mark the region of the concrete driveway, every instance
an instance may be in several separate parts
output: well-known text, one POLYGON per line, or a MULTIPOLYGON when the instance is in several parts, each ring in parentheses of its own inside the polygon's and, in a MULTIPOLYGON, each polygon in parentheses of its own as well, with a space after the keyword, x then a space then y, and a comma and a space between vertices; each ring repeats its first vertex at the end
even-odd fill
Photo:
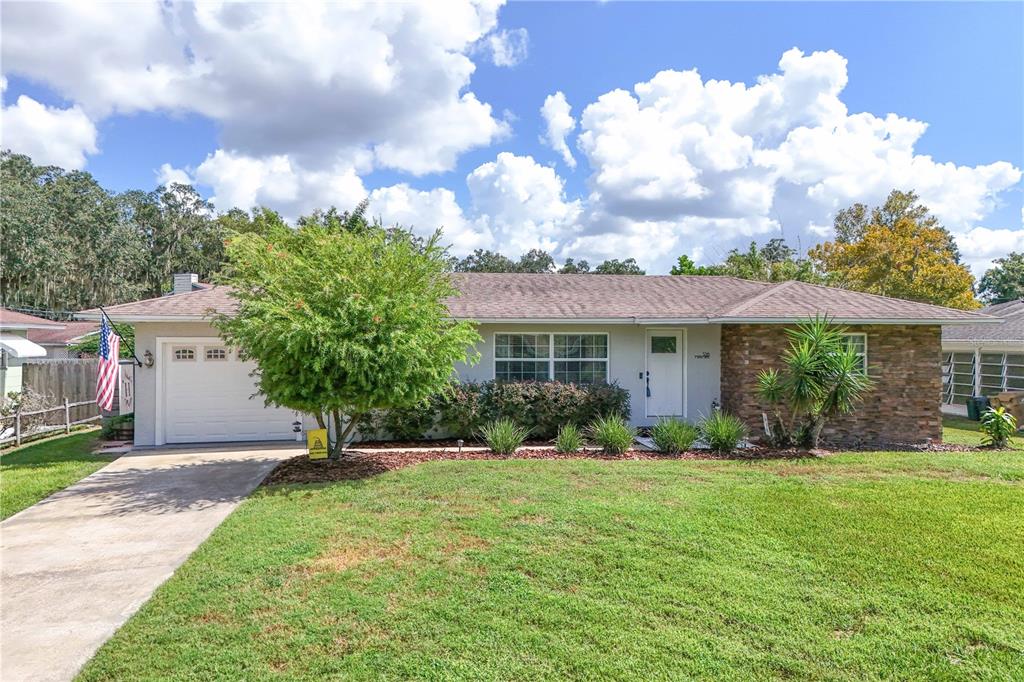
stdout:
POLYGON ((293 444, 247 444, 212 448, 168 449, 126 455, 68 488, 2 522, 0 536, 0 680, 70 680, 90 657, 151 595, 281 460, 303 452, 293 444))

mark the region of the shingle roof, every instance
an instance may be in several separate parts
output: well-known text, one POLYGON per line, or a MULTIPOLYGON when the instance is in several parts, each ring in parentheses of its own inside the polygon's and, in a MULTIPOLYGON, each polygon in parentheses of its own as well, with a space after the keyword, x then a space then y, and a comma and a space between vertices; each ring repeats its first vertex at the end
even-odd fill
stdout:
POLYGON ((65 345, 74 340, 98 330, 99 323, 91 321, 84 321, 80 322, 63 322, 63 329, 33 329, 28 331, 27 338, 40 345, 65 345))
POLYGON ((64 325, 61 323, 30 315, 18 312, 4 308, 0 308, 0 328, 19 329, 41 328, 50 329, 61 329, 64 325))
MULTIPOLYGON (((911 322, 941 324, 966 324, 999 322, 983 314, 797 282, 776 284, 713 276, 669 276, 459 273, 452 276, 460 295, 448 301, 452 317, 484 321, 537 320, 607 321, 786 322, 824 313, 844 322, 911 322)), ((201 290, 108 307, 107 313, 116 321, 205 320, 212 312, 230 313, 237 309, 228 287, 212 286, 201 290)), ((98 319, 98 309, 79 314, 85 319, 98 319)))
POLYGON ((942 341, 981 341, 1006 343, 1013 342, 1024 344, 1024 300, 1015 300, 982 308, 980 312, 1003 319, 1005 324, 995 325, 967 325, 943 330, 942 341))

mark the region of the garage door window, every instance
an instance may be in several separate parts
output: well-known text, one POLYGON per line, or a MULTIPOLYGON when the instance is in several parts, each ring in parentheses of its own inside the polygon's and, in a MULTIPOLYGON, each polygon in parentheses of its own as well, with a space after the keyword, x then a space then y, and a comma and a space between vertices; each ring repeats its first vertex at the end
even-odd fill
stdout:
POLYGON ((205 361, 225 361, 228 359, 226 348, 221 347, 205 348, 205 361))
POLYGON ((174 349, 174 361, 195 361, 195 349, 188 347, 180 347, 174 349))

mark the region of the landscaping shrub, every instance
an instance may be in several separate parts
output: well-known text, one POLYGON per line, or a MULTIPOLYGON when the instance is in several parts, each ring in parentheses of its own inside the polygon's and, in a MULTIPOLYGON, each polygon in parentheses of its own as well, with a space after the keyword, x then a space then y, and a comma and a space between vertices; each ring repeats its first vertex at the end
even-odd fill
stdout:
MULTIPOLYGON (((411 412, 405 411, 398 417, 395 431, 386 424, 390 412, 383 414, 375 428, 399 437, 397 433, 425 432, 436 423, 451 436, 468 440, 477 438, 485 424, 501 419, 509 419, 527 428, 534 438, 553 439, 563 423, 585 424, 602 415, 616 414, 628 419, 630 412, 628 391, 615 384, 595 384, 589 385, 553 382, 489 382, 453 384, 433 399, 430 409, 435 416, 429 421, 419 408, 411 412)), ((422 437, 407 435, 403 439, 422 437)))
POLYGON ((599 417, 592 422, 588 429, 588 436, 608 454, 621 454, 625 452, 631 447, 636 436, 636 431, 621 415, 612 415, 599 417))
POLYGON ((982 441, 983 445, 999 448, 1004 448, 1010 443, 1011 437, 1016 431, 1017 427, 1016 419, 1014 415, 1006 411, 1004 407, 991 408, 982 414, 980 427, 983 434, 982 441))
POLYGON ((428 401, 411 407, 395 408, 386 411, 381 420, 382 429, 393 438, 399 440, 417 440, 425 437, 428 432, 433 429, 436 419, 436 410, 432 402, 428 401))
POLYGON ((584 441, 583 436, 580 430, 575 424, 570 423, 564 425, 559 429, 555 439, 555 448, 558 453, 574 453, 579 451, 584 445, 584 441))
POLYGON ((667 454, 676 454, 689 450, 692 445, 699 435, 699 430, 695 426, 678 419, 664 418, 659 420, 651 430, 651 436, 658 451, 667 454))
POLYGON ((476 438, 487 419, 483 414, 482 399, 484 384, 470 382, 453 384, 435 397, 434 402, 438 415, 438 421, 443 430, 454 437, 468 440, 476 438))
POLYGON ((524 442, 530 432, 528 428, 520 426, 510 419, 503 418, 485 424, 481 429, 480 435, 494 453, 502 455, 511 455, 524 442))
POLYGON ((747 435, 747 427, 739 418, 716 409, 710 416, 703 419, 700 424, 700 432, 710 449, 720 453, 732 452, 747 435))

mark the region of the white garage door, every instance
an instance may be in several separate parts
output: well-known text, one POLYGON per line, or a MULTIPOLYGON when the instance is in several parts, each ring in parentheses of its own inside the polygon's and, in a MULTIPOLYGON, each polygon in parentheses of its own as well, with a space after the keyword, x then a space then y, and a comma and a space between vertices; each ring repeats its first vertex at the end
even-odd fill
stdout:
POLYGON ((165 443, 178 443, 278 440, 294 439, 292 424, 296 417, 294 411, 265 407, 262 396, 250 398, 255 392, 254 378, 249 375, 254 367, 253 363, 240 360, 237 353, 214 340, 210 343, 172 342, 164 344, 163 402, 165 443))

